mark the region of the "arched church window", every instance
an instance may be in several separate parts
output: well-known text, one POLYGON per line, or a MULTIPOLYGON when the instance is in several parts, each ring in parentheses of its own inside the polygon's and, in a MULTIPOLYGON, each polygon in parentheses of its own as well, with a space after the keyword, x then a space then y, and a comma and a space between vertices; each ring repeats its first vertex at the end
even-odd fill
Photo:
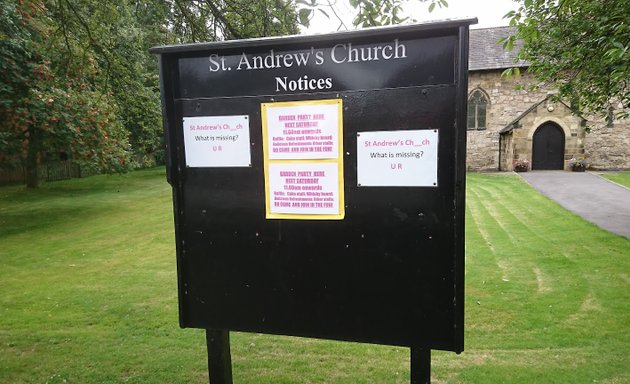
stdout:
POLYGON ((486 95, 483 91, 476 89, 471 94, 468 101, 467 128, 470 130, 481 130, 486 129, 486 122, 487 108, 489 103, 488 99, 486 95))

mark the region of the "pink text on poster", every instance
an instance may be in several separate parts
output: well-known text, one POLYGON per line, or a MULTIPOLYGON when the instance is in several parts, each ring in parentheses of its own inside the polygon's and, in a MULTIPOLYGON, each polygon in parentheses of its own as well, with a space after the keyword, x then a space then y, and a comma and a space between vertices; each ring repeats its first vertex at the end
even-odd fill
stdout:
POLYGON ((269 159, 275 160, 280 159, 333 159, 338 157, 339 143, 339 113, 337 104, 314 104, 308 105, 273 107, 269 107, 267 111, 267 126, 269 159))
POLYGON ((183 117, 183 125, 186 165, 190 167, 238 167, 251 165, 249 126, 249 118, 245 115, 231 115, 227 116, 209 116, 183 117))
POLYGON ((334 163, 271 163, 269 167, 269 212, 273 214, 305 214, 309 215, 326 214, 338 214, 340 197, 338 178, 338 165, 334 163))
POLYGON ((406 130, 361 132, 357 132, 357 178, 358 186, 364 187, 371 186, 414 186, 437 187, 438 181, 438 131, 433 129, 425 130, 406 130))

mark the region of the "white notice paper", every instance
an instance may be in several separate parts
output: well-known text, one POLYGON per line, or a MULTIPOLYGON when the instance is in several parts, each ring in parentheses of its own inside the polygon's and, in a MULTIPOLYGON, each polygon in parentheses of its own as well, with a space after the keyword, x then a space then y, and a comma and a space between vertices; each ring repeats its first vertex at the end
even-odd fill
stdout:
POLYGON ((186 164, 189 167, 251 167, 250 141, 249 134, 249 119, 247 115, 232 115, 230 116, 215 116, 183 117, 183 124, 186 164))
POLYGON ((358 186, 426 186, 437 187, 438 153, 438 130, 400 130, 398 131, 357 132, 357 174, 358 186))
POLYGON ((319 163, 273 163, 269 164, 268 178, 270 199, 269 204, 269 212, 274 214, 330 215, 339 213, 340 192, 339 183, 338 164, 330 162, 323 162, 319 163))

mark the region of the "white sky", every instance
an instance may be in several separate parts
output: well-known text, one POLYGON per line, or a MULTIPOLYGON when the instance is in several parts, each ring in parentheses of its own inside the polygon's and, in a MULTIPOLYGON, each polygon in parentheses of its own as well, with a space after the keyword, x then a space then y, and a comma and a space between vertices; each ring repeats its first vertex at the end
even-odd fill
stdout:
MULTIPOLYGON (((477 17, 479 23, 470 27, 473 28, 484 28, 508 25, 508 21, 501 18, 507 13, 518 8, 518 3, 514 0, 447 0, 448 4, 447 8, 436 7, 430 14, 428 10, 429 3, 422 3, 416 0, 409 0, 405 8, 406 13, 419 22, 434 20, 440 20, 458 18, 477 17)), ((331 18, 329 19, 317 12, 315 18, 311 21, 311 25, 304 33, 308 34, 334 32, 338 29, 339 23, 329 10, 325 9, 331 18)), ((352 29, 352 18, 353 8, 348 4, 347 0, 336 0, 338 9, 344 14, 342 16, 348 29, 352 29)))

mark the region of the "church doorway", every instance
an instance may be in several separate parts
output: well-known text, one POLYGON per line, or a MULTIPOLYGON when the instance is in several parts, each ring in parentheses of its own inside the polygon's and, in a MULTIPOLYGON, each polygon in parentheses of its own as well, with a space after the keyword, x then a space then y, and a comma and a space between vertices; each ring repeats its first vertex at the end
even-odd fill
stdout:
POLYGON ((564 167, 564 159, 565 137, 563 130, 554 123, 548 122, 539 127, 533 135, 532 162, 532 170, 562 170, 564 167))

